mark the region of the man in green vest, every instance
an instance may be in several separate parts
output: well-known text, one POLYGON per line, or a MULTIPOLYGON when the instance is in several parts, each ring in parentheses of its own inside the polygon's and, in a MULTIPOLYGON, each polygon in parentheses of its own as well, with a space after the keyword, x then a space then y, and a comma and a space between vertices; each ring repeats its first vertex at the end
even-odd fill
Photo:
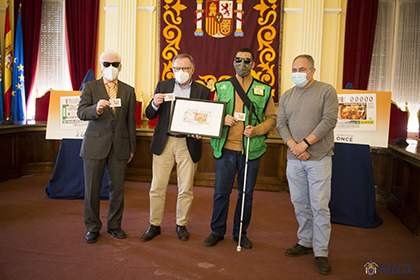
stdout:
POLYGON ((246 249, 252 249, 252 243, 246 236, 251 217, 252 208, 253 192, 257 177, 261 157, 266 151, 265 140, 269 131, 274 128, 276 121, 276 112, 271 94, 271 87, 252 77, 251 72, 255 65, 253 51, 247 48, 242 48, 237 51, 233 63, 236 73, 232 78, 216 83, 216 91, 215 100, 226 102, 225 118, 221 138, 211 140, 215 159, 215 185, 212 220, 211 225, 212 232, 204 242, 204 246, 209 247, 213 246, 223 239, 226 229, 230 196, 233 187, 235 175, 237 171, 238 196, 234 218, 233 237, 235 241, 239 241, 239 236, 246 156, 247 141, 250 141, 248 157, 243 220, 240 246, 246 249), (250 107, 253 112, 251 117, 249 113, 250 107))

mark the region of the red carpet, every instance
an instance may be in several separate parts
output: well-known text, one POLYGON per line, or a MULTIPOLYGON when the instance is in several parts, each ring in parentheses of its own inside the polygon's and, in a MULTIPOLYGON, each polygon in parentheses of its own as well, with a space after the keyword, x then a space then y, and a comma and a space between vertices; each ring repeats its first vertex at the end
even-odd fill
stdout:
MULTIPOLYGON (((147 243, 140 242, 139 237, 148 228, 149 208, 148 191, 151 183, 126 181, 123 227, 129 237, 119 240, 106 233, 106 224, 102 228, 98 243, 90 244, 84 243, 85 229, 83 221, 83 200, 55 200, 47 197, 44 190, 51 175, 42 175, 22 178, 0 184, 0 279, 182 279, 369 279, 363 266, 369 261, 374 261, 380 266, 372 279, 420 279, 420 241, 383 205, 377 203, 377 213, 385 222, 373 230, 333 224, 329 258, 333 272, 327 277, 316 272, 313 255, 292 258, 284 256, 284 251, 297 242, 296 233, 297 225, 288 193, 255 191, 253 216, 247 237, 253 242, 254 249, 236 252, 237 243, 232 240, 232 220, 237 191, 233 190, 227 233, 224 240, 213 248, 203 247, 203 241, 210 234, 213 188, 195 187, 195 197, 188 227, 191 239, 186 242, 178 241, 175 230, 175 212, 176 186, 169 185, 162 234, 147 243)), ((108 201, 101 201, 101 220, 106 223, 108 201)))

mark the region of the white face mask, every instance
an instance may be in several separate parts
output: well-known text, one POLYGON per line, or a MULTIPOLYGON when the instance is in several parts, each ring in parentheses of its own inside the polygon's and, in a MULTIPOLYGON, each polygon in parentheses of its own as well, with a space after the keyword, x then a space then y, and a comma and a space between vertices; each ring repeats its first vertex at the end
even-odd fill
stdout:
POLYGON ((292 73, 292 80, 295 85, 299 87, 301 87, 305 86, 308 82, 307 77, 306 79, 307 73, 294 72, 296 73, 292 73))
POLYGON ((119 74, 119 70, 111 65, 109 67, 105 68, 102 72, 105 79, 109 81, 113 81, 117 79, 119 74))
POLYGON ((182 71, 184 70, 180 70, 177 72, 175 72, 175 78, 178 82, 178 83, 182 84, 186 83, 189 79, 190 78, 189 73, 182 71))

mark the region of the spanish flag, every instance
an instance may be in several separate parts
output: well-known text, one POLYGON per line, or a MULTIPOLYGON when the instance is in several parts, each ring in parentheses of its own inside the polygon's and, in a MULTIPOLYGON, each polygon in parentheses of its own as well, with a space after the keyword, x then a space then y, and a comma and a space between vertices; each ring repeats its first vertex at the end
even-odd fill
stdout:
POLYGON ((4 39, 5 43, 5 47, 4 68, 3 66, 4 74, 4 84, 3 82, 4 90, 4 105, 5 119, 9 118, 10 114, 11 105, 12 83, 13 58, 12 45, 12 35, 10 26, 9 13, 8 6, 6 9, 5 32, 5 37, 4 39))

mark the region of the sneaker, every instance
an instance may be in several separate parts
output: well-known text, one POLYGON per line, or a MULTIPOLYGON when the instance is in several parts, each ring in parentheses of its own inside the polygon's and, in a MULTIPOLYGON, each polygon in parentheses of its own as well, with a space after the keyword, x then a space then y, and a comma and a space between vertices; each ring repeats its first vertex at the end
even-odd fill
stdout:
POLYGON ((308 248, 303 246, 299 244, 297 244, 292 248, 290 248, 286 250, 285 255, 289 257, 297 257, 301 256, 305 254, 313 254, 313 250, 312 248, 308 248))
POLYGON ((217 235, 213 233, 212 233, 205 239, 204 244, 205 247, 210 247, 214 246, 220 241, 224 239, 224 237, 222 236, 217 235))
POLYGON ((331 270, 332 270, 327 258, 328 257, 315 257, 315 263, 317 267, 317 271, 322 274, 324 275, 328 275, 331 274, 331 270))

